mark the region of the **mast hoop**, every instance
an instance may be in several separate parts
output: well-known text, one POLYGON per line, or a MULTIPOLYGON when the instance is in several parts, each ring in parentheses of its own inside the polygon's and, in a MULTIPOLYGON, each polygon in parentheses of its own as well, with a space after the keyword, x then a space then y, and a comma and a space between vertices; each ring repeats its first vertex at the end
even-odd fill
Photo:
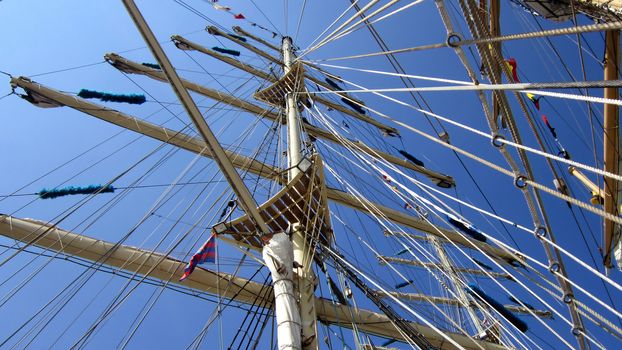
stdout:
POLYGON ((456 33, 453 32, 448 34, 446 42, 447 46, 454 48, 459 47, 461 42, 462 42, 462 37, 457 33, 456 33))
POLYGON ((500 140, 506 140, 505 136, 502 135, 497 133, 494 133, 492 138, 491 141, 492 145, 495 147, 500 149, 504 147, 505 143, 502 141, 500 140))
POLYGON ((520 189, 523 189, 527 187, 527 183, 528 179, 525 175, 519 174, 515 176, 514 183, 515 186, 520 189))

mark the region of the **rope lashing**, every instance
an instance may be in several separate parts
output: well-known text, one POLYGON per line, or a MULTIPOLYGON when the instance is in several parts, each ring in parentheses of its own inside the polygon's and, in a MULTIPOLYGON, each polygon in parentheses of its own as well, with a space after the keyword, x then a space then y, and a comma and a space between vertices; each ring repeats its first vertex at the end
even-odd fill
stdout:
POLYGON ((357 104, 353 102, 346 98, 341 98, 341 101, 350 107, 357 112, 361 114, 366 114, 366 111, 361 107, 357 104))
POLYGON ((423 167, 425 166, 423 162, 415 157, 411 154, 404 150, 398 150, 398 152, 408 160, 414 164, 419 166, 423 167))
POLYGON ((455 227, 464 233, 476 240, 483 242, 487 242, 487 238, 474 226, 470 224, 457 219, 447 215, 447 221, 455 227))
POLYGON ((149 63, 147 63, 143 62, 142 65, 153 69, 161 70, 161 68, 159 64, 149 63))
POLYGON ((240 56, 240 51, 229 49, 218 47, 212 47, 212 50, 225 54, 231 55, 234 56, 240 56))
POLYGON ((343 90, 338 84, 331 79, 329 78, 325 78, 326 83, 336 90, 341 91, 343 90))
POLYGON ((70 195, 87 194, 91 194, 112 193, 116 190, 114 187, 109 185, 105 186, 99 185, 92 185, 84 187, 75 187, 71 186, 63 188, 57 189, 43 189, 36 194, 42 199, 53 199, 59 197, 70 195))
POLYGON ((486 264, 474 258, 472 258, 473 262, 483 268, 489 271, 492 271, 493 269, 493 268, 486 264))
POLYGON ((117 102, 133 104, 142 104, 147 101, 145 95, 139 94, 116 94, 85 89, 81 89, 77 95, 82 98, 89 99, 98 99, 105 102, 117 102))
POLYGON ((411 284, 412 282, 413 284, 413 280, 409 280, 401 283, 396 284, 395 289, 400 289, 405 287, 411 284))

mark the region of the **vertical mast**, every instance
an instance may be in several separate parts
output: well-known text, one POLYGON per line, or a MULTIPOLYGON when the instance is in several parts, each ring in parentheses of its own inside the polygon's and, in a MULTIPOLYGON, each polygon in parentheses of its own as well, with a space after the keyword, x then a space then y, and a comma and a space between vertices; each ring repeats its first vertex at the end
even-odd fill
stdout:
POLYGON ((484 330, 476 313, 470 306, 470 301, 464 290, 464 288, 460 282, 459 278, 450 261, 442 244, 437 237, 429 236, 429 241, 434 247, 437 253, 442 267, 449 277, 448 279, 450 280, 454 291, 465 307, 465 309, 475 328, 480 335, 484 330))
MULTIPOLYGON (((604 107, 604 170, 618 175, 619 141, 619 111, 617 105, 607 104, 604 107)), ((614 80, 618 78, 618 66, 620 61, 619 52, 620 31, 616 30, 606 31, 606 47, 604 77, 605 80, 614 80)), ((604 222, 603 240, 604 244, 603 250, 604 264, 606 268, 612 268, 611 255, 612 247, 620 237, 616 237, 617 226, 612 221, 605 219, 604 222)), ((609 178, 604 178, 604 210, 609 213, 617 216, 618 196, 618 184, 616 180, 609 178)), ((604 98, 618 99, 618 88, 604 88, 604 98)))
MULTIPOLYGON (((316 314, 314 304, 314 274, 312 268, 311 250, 309 244, 305 238, 306 234, 305 229, 300 223, 291 223, 294 261, 303 266, 295 268, 294 278, 298 291, 300 316, 302 331, 302 349, 318 349, 317 339, 316 314)), ((296 92, 292 91, 287 94, 286 99, 287 128, 288 138, 288 164, 290 169, 288 175, 290 181, 301 171, 297 166, 302 160, 300 126, 300 117, 298 113, 298 100, 296 92)), ((293 61, 293 53, 292 38, 285 36, 282 42, 282 50, 284 66, 284 75, 290 71, 293 61)))

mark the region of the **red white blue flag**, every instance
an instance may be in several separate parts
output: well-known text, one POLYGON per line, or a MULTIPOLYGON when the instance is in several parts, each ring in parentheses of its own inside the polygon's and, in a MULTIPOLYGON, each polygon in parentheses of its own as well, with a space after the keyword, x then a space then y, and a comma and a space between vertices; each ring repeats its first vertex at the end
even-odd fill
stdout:
POLYGON ((206 262, 214 263, 216 254, 216 245, 215 234, 212 234, 210 238, 206 241, 190 260, 184 271, 184 273, 178 281, 182 281, 186 279, 195 269, 196 265, 205 263, 206 262))

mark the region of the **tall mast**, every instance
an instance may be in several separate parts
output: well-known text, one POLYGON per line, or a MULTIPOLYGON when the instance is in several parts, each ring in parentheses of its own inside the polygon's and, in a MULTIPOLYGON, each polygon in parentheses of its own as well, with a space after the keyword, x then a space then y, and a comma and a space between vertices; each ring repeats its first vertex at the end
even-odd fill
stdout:
MULTIPOLYGON (((619 111, 617 105, 605 104, 604 109, 604 163, 605 171, 616 174, 619 172, 618 164, 619 152, 619 111)), ((616 30, 606 31, 606 48, 604 74, 604 80, 615 80, 618 76, 618 66, 620 61, 619 52, 620 31, 616 30)), ((616 239, 617 225, 612 221, 604 219, 603 238, 604 245, 603 249, 604 263, 606 268, 612 268, 611 255, 612 249, 618 239, 616 239)), ((609 213, 617 216, 618 196, 618 182, 610 178, 604 178, 604 210, 609 213)), ((618 99, 618 88, 604 88, 604 98, 618 99)))
MULTIPOLYGON (((311 268, 312 262, 310 254, 311 250, 305 236, 305 228, 299 223, 291 223, 294 261, 302 266, 295 269, 294 280, 298 290, 300 315, 302 331, 302 349, 318 349, 317 339, 316 314, 314 304, 314 276, 311 268)), ((286 97, 286 105, 288 144, 288 164, 290 169, 288 175, 290 181, 302 171, 297 166, 302 158, 301 148, 300 121, 298 110, 298 97, 296 91, 289 91, 286 97)), ((282 41, 282 51, 284 67, 284 76, 291 71, 293 60, 293 51, 292 38, 285 36, 282 41)))
MULTIPOLYGON (((446 252, 439 239, 433 236, 429 236, 429 240, 437 253, 443 270, 447 273, 448 279, 451 283, 451 287, 457 295, 463 305, 470 305, 470 301, 464 290, 464 288, 446 252)), ((465 307, 466 311, 478 334, 482 333, 484 330, 477 315, 473 309, 469 307, 465 307)))

